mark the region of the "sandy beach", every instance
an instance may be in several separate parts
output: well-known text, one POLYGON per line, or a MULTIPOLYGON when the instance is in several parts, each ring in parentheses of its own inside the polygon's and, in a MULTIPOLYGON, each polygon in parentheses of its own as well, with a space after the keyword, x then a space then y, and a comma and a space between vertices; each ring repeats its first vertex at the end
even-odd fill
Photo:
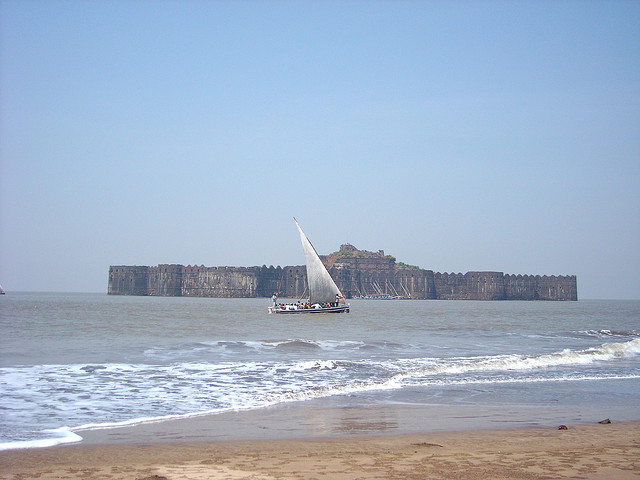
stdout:
POLYGON ((0 452, 1 479, 132 479, 136 480, 217 479, 310 479, 314 478, 369 479, 553 479, 561 478, 592 479, 627 479, 640 478, 640 422, 614 422, 610 424, 567 425, 566 431, 556 427, 466 431, 413 434, 269 440, 161 443, 149 444, 68 445, 42 449, 17 450, 0 452))

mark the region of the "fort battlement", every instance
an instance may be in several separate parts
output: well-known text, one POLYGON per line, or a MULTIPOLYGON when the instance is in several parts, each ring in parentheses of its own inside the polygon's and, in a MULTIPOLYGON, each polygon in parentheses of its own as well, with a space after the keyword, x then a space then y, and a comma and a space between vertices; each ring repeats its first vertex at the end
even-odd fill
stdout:
MULTIPOLYGON (((383 294, 415 299, 472 300, 577 300, 577 280, 575 275, 560 276, 508 274, 490 271, 459 273, 439 273, 398 262, 393 256, 385 255, 384 251, 372 252, 360 250, 349 244, 343 244, 338 252, 320 257, 339 288, 349 298, 383 294)), ((306 266, 270 266, 234 267, 224 266, 212 267, 170 264, 161 264, 156 266, 111 266, 109 270, 108 294, 114 295, 185 296, 235 298, 269 297, 278 290, 281 297, 302 298, 307 294, 306 266)))

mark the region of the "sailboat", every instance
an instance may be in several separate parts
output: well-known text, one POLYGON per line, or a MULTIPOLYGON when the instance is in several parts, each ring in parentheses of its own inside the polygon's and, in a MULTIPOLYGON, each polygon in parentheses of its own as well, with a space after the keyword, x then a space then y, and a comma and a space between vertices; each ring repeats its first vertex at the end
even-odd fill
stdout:
POLYGON ((299 232, 305 258, 309 295, 309 299, 305 302, 299 302, 295 304, 278 304, 276 296, 272 299, 274 304, 269 307, 269 313, 284 314, 315 313, 349 313, 350 306, 344 302, 345 298, 328 272, 310 241, 294 217, 294 221, 299 232))
POLYGON ((4 295, 5 293, 5 292, 1 285, 0 286, 0 295, 4 295))

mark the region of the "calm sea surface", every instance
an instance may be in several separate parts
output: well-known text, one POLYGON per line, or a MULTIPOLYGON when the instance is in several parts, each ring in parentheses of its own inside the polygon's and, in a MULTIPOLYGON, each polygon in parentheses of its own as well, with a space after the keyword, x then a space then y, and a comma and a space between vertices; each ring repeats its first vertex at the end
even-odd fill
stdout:
POLYGON ((343 404, 366 406, 392 404, 553 407, 589 405, 614 410, 618 420, 640 420, 640 301, 505 302, 351 300, 351 314, 303 315, 267 315, 268 299, 223 299, 108 296, 104 294, 9 293, 0 299, 0 449, 43 446, 81 440, 82 430, 117 425, 133 425, 153 419, 198 415, 324 398, 337 408, 343 404))

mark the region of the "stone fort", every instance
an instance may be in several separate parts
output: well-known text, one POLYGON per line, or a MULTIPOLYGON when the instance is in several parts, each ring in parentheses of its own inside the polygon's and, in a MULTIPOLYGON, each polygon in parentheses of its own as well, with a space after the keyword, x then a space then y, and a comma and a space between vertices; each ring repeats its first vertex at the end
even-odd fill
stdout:
MULTIPOLYGON (((465 273, 439 273, 398 262, 392 255, 385 255, 384 251, 372 252, 360 250, 349 244, 343 244, 339 251, 320 257, 338 286, 347 298, 355 298, 370 295, 388 295, 414 299, 468 300, 540 300, 577 301, 577 280, 575 275, 562 276, 516 275, 490 271, 472 271, 465 273)), ((156 266, 113 266, 109 267, 108 295, 170 296, 240 298, 269 297, 275 292, 279 292, 279 297, 302 298, 307 295, 306 266, 292 266, 212 267, 171 264, 161 264, 156 266)))

